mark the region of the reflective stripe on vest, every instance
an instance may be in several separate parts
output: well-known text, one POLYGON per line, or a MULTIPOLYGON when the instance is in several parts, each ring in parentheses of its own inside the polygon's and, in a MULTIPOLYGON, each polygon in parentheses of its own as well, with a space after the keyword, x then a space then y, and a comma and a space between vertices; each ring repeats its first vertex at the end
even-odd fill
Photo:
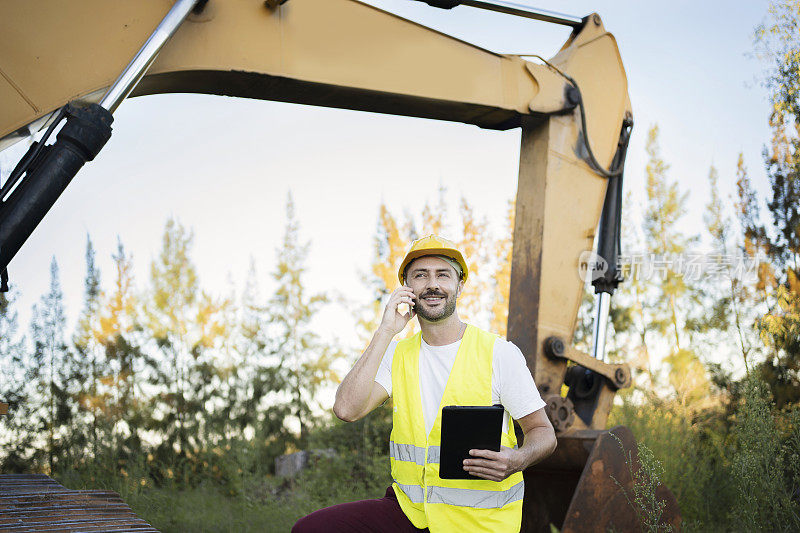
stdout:
POLYGON ((396 479, 395 482, 401 489, 410 500, 414 503, 424 503, 424 491, 422 487, 418 485, 411 485, 398 483, 396 479))
MULTIPOLYGON (((405 461, 414 462, 421 466, 425 464, 425 448, 416 446, 409 444, 403 444, 390 441, 390 457, 398 461, 405 461)), ((428 449, 428 463, 439 463, 440 453, 440 446, 430 446, 428 449)))
POLYGON ((459 488, 444 487, 432 486, 428 487, 428 503, 442 503, 457 506, 488 509, 496 508, 500 508, 512 502, 523 499, 524 490, 524 482, 519 482, 508 489, 503 491, 493 491, 459 488))
MULTIPOLYGON (((419 465, 425 465, 425 448, 419 447, 409 444, 401 444, 390 440, 390 457, 398 461, 405 461, 414 462, 419 465)), ((428 449, 428 463, 435 464, 440 464, 440 446, 430 446, 428 449)), ((514 444, 513 449, 518 449, 518 445, 514 444)))
MULTIPOLYGON (((493 491, 459 488, 431 486, 427 488, 427 500, 429 504, 439 503, 463 507, 480 508, 485 509, 500 508, 512 502, 522 499, 524 494, 524 482, 519 482, 507 490, 501 491, 493 491)), ((423 486, 415 485, 401 484, 394 480, 413 503, 423 503, 423 486)))
POLYGON ((429 446, 428 451, 428 463, 432 463, 439 464, 440 460, 440 446, 429 446))

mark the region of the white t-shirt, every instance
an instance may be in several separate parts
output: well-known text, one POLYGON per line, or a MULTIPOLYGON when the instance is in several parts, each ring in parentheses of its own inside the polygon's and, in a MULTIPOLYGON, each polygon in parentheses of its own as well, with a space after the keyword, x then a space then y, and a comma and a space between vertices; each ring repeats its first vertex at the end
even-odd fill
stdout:
MULTIPOLYGON (((545 404, 536 387, 523 355, 517 346, 499 337, 495 343, 493 355, 492 382, 492 404, 501 403, 505 409, 503 431, 507 431, 509 413, 515 420, 541 409, 545 404)), ((430 346, 422 338, 419 361, 419 370, 423 413, 427 433, 430 433, 436 418, 448 377, 452 369, 461 340, 442 346, 430 346)), ((380 363, 375 380, 379 384, 387 391, 388 395, 392 395, 391 367, 393 357, 398 341, 391 341, 380 363)))

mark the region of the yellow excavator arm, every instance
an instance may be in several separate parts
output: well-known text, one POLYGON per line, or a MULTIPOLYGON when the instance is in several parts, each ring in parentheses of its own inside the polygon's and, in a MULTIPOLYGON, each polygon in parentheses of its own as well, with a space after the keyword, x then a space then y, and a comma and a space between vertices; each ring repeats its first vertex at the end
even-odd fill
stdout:
MULTIPOLYGON (((613 219, 609 206, 621 186, 624 152, 632 123, 627 79, 615 40, 596 13, 569 23, 574 30, 559 52, 545 62, 522 56, 491 52, 356 0, 213 0, 199 3, 162 50, 130 95, 187 92, 252 98, 460 122, 492 129, 523 129, 514 236, 508 336, 523 351, 559 435, 559 448, 552 458, 527 472, 523 531, 544 531, 551 522, 566 531, 612 526, 621 531, 636 520, 608 474, 626 480, 622 453, 613 449, 605 424, 617 388, 631 385, 628 365, 611 365, 571 347, 585 281, 578 276, 580 253, 592 249, 600 218, 613 219), (570 384, 570 396, 560 396, 565 379, 570 384)), ((33 133, 65 106, 99 101, 174 5, 166 0, 139 0, 135 2, 30 0, 2 2, 0 13, 0 149, 33 133)), ((0 267, 4 270, 32 230, 9 236, 15 219, 3 214, 25 203, 25 176, 17 187, 0 198, 0 267)), ((490 4, 486 2, 431 1, 437 7, 490 4)), ((630 449, 636 446, 625 427, 614 429, 630 449)), ((666 512, 673 524, 679 520, 673 497, 666 512)))
MULTIPOLYGON (((133 95, 173 92, 196 92, 291 102, 463 122, 497 130, 519 127, 523 116, 543 116, 570 108, 565 101, 565 80, 544 65, 529 62, 518 56, 497 54, 354 0, 292 0, 272 10, 259 0, 209 1, 200 13, 191 14, 160 54, 133 95)), ((75 99, 96 99, 109 87, 172 6, 164 0, 110 3, 105 0, 83 0, 64 5, 56 0, 34 0, 4 3, 0 23, 0 102, 0 139, 75 99)), ((552 62, 580 83, 586 102, 589 136, 602 164, 608 165, 613 157, 623 115, 630 111, 625 74, 614 38, 596 17, 569 40, 552 62)))

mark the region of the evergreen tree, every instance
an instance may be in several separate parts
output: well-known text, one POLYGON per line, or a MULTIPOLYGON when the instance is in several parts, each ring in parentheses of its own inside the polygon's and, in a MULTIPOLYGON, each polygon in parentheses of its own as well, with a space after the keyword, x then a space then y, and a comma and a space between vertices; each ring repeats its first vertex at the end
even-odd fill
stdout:
POLYGON ((736 259, 730 245, 732 234, 731 220, 726 211, 723 200, 719 193, 719 175, 717 170, 712 164, 708 175, 709 197, 703 217, 705 228, 711 240, 712 253, 708 255, 704 276, 697 281, 696 302, 692 307, 686 322, 686 328, 694 344, 703 352, 709 353, 715 350, 718 354, 728 345, 732 354, 740 352, 740 346, 729 342, 735 338, 731 330, 738 317, 737 301, 733 298, 737 284, 738 266, 734 264, 736 259))
POLYGON ((32 426, 44 439, 44 449, 37 450, 36 457, 45 460, 49 472, 55 472, 60 463, 66 463, 71 450, 64 436, 73 419, 73 407, 69 393, 69 383, 71 362, 71 354, 65 340, 65 317, 62 292, 59 279, 57 261, 53 258, 51 264, 49 290, 33 308, 31 327, 31 337, 33 344, 32 363, 27 367, 26 380, 33 388, 33 401, 35 406, 31 418, 32 426))
POLYGON ((759 321, 758 326, 762 339, 768 346, 767 359, 759 367, 759 372, 770 386, 776 402, 779 406, 800 401, 800 266, 797 259, 800 254, 800 156, 797 151, 800 141, 787 135, 783 115, 776 112, 772 116, 773 136, 771 149, 765 152, 767 171, 771 187, 771 198, 767 204, 772 220, 772 234, 769 240, 769 255, 776 277, 776 290, 769 310, 759 321))
MULTIPOLYGON (((236 291, 233 281, 229 278, 228 283, 227 297, 223 299, 223 305, 219 314, 225 333, 221 338, 216 351, 219 358, 217 367, 220 383, 212 402, 207 405, 212 415, 209 419, 213 426, 209 428, 215 435, 214 440, 220 443, 243 437, 238 431, 235 418, 240 412, 246 385, 247 361, 239 350, 240 344, 240 310, 236 303, 236 291)), ((255 266, 251 261, 251 270, 255 266)))
POLYGON ((25 352, 24 339, 19 337, 17 312, 14 306, 18 293, 12 286, 9 293, 0 293, 0 400, 8 404, 8 414, 0 417, 0 472, 29 472, 31 468, 29 453, 35 435, 27 428, 27 415, 31 408, 30 388, 26 387, 25 372, 25 352))
POLYGON ((652 266, 651 272, 654 278, 651 283, 658 288, 650 305, 652 311, 651 326, 667 338, 671 347, 665 361, 670 365, 670 381, 683 405, 688 405, 691 400, 706 396, 708 384, 704 369, 689 341, 683 333, 687 317, 687 312, 696 296, 693 287, 687 285, 688 276, 676 268, 677 263, 697 240, 697 236, 686 236, 678 228, 678 222, 686 212, 685 203, 689 193, 681 193, 676 182, 671 182, 666 175, 669 167, 661 157, 658 142, 658 127, 654 126, 649 130, 646 148, 648 162, 646 166, 646 183, 647 203, 644 218, 644 230, 646 246, 656 262, 652 266))
POLYGON ((770 4, 765 22, 756 26, 755 39, 756 52, 767 68, 765 83, 770 92, 770 96, 776 113, 800 118, 800 101, 797 97, 800 93, 800 39, 797 30, 800 19, 800 3, 796 0, 774 0, 770 4))
POLYGON ((341 355, 336 349, 324 343, 318 334, 313 331, 311 321, 315 313, 328 299, 322 294, 309 294, 303 280, 310 246, 310 242, 302 242, 292 197, 290 192, 287 197, 286 212, 287 217, 283 240, 277 251, 278 262, 272 276, 278 286, 269 303, 270 324, 274 331, 274 345, 273 352, 279 356, 286 371, 286 391, 293 418, 299 429, 298 447, 304 447, 308 441, 308 433, 313 421, 313 407, 318 404, 316 394, 321 387, 336 380, 337 376, 331 368, 332 362, 341 355))
POLYGON ((206 407, 220 381, 217 362, 211 349, 216 347, 227 331, 222 315, 225 303, 217 301, 200 289, 196 269, 191 259, 193 233, 171 218, 166 224, 160 254, 151 264, 151 292, 145 315, 149 330, 160 351, 148 358, 153 386, 165 392, 154 397, 150 409, 154 416, 149 420, 151 428, 164 436, 157 450, 158 458, 166 462, 171 460, 173 452, 177 452, 181 468, 180 475, 184 481, 188 480, 190 462, 204 449, 208 436, 206 432, 208 419, 206 407))
MULTIPOLYGON (((711 333, 706 348, 712 350, 733 341, 733 351, 740 353, 746 370, 751 366, 753 353, 758 350, 758 339, 754 337, 754 325, 760 306, 758 294, 753 290, 753 267, 751 258, 757 246, 753 241, 758 238, 755 232, 763 232, 763 228, 745 230, 742 241, 737 237, 732 223, 725 210, 725 205, 718 192, 718 173, 712 165, 709 175, 710 200, 707 204, 704 219, 715 253, 712 258, 720 277, 711 279, 706 288, 711 303, 697 308, 698 315, 694 320, 694 329, 706 333, 711 333), (745 255, 736 254, 737 250, 745 255)), ((753 210, 757 216, 758 206, 750 186, 742 155, 740 153, 737 165, 737 200, 733 203, 737 219, 742 227, 752 226, 753 210)))
POLYGON ((800 185, 798 170, 800 166, 800 157, 797 153, 798 140, 789 136, 783 114, 774 113, 770 122, 773 129, 772 143, 769 151, 765 150, 766 165, 771 188, 771 197, 767 205, 771 214, 775 237, 771 240, 770 253, 775 262, 787 268, 785 282, 789 276, 788 269, 794 270, 795 278, 800 270, 797 259, 800 254, 800 185))
POLYGON ((760 211, 756 194, 752 187, 749 175, 742 155, 740 152, 737 163, 736 197, 734 205, 739 232, 735 240, 737 248, 742 257, 740 270, 742 275, 734 277, 731 281, 731 298, 737 338, 745 367, 749 369, 754 361, 754 357, 761 353, 762 344, 757 337, 757 330, 755 326, 758 316, 765 314, 768 286, 770 291, 775 287, 774 271, 768 259, 769 241, 764 228, 760 223, 760 211))
POLYGON ((255 264, 252 259, 241 301, 240 335, 238 341, 238 348, 243 364, 239 379, 242 394, 234 419, 238 431, 244 436, 251 429, 255 435, 257 462, 271 470, 275 458, 285 452, 288 444, 297 448, 297 439, 285 422, 293 413, 284 393, 290 386, 289 366, 278 349, 271 323, 270 305, 263 302, 255 264))
POLYGON ((758 262, 757 281, 754 289, 760 294, 760 299, 765 301, 768 293, 777 287, 775 271, 768 259, 770 248, 770 242, 765 227, 761 224, 760 208, 755 190, 754 190, 741 153, 740 153, 737 165, 737 199, 735 203, 736 213, 742 239, 741 249, 745 256, 754 258, 758 262), (765 258, 760 257, 763 253, 765 258))
POLYGON ((144 342, 140 320, 138 298, 135 292, 132 257, 127 253, 122 242, 118 238, 117 249, 112 256, 114 267, 114 280, 111 289, 103 300, 102 307, 91 332, 103 354, 94 368, 100 377, 100 383, 95 400, 101 409, 103 430, 106 436, 105 441, 118 461, 123 461, 141 451, 142 441, 140 434, 145 424, 146 413, 142 401, 143 374, 145 365, 144 342))
POLYGON ((74 443, 82 448, 87 447, 92 451, 92 457, 97 457, 99 446, 99 424, 98 417, 100 413, 99 394, 99 379, 102 374, 103 359, 95 334, 99 315, 102 293, 100 286, 100 273, 95 263, 95 251, 90 237, 87 233, 85 258, 86 262, 86 274, 84 280, 84 303, 73 336, 73 344, 76 356, 73 372, 73 381, 77 386, 71 393, 79 412, 74 443))
POLYGON ((758 321, 758 330, 767 348, 766 359, 757 369, 768 384, 778 406, 800 402, 800 266, 797 259, 800 254, 800 142, 797 135, 797 126, 800 119, 800 41, 796 30, 800 22, 800 4, 795 0, 783 0, 771 2, 768 20, 756 29, 756 46, 768 68, 766 82, 774 108, 769 120, 773 135, 770 147, 764 151, 767 174, 770 182, 771 196, 767 204, 771 220, 771 231, 755 231, 755 237, 767 240, 772 272, 775 276, 775 289, 766 314, 758 321))

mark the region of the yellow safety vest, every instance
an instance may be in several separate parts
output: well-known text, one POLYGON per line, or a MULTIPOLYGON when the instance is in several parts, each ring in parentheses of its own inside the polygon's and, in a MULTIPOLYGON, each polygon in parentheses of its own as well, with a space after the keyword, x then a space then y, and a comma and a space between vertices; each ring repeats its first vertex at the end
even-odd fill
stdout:
MULTIPOLYGON (((497 336, 468 324, 462 339, 430 434, 426 434, 421 398, 419 372, 421 332, 398 343, 392 360, 393 424, 390 440, 390 458, 394 492, 403 511, 416 528, 428 528, 433 533, 467 532, 518 533, 520 529, 524 488, 522 472, 514 473, 503 481, 442 479, 438 477, 441 427, 441 407, 448 405, 492 405, 492 356, 497 336)), ((511 448, 517 446, 513 423, 509 423, 508 431, 501 435, 501 444, 511 448)))

